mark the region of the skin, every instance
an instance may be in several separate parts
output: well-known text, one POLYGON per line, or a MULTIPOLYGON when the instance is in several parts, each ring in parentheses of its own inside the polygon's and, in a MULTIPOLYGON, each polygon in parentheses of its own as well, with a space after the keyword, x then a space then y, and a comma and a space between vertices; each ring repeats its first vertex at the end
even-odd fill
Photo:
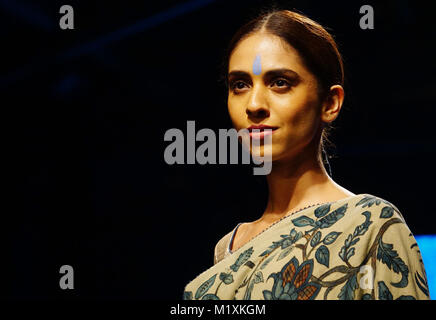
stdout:
MULTIPOLYGON (((272 172, 266 176, 269 190, 268 204, 262 216, 255 221, 242 224, 237 230, 231 250, 236 250, 267 227, 287 214, 309 205, 339 200, 355 195, 338 184, 330 178, 319 158, 318 150, 322 129, 325 124, 333 121, 338 117, 344 98, 344 89, 339 85, 335 85, 330 88, 330 96, 322 102, 318 95, 318 80, 305 66, 297 50, 278 37, 261 31, 247 37, 238 44, 230 56, 228 72, 229 76, 228 111, 234 127, 238 131, 253 125, 263 124, 278 127, 272 135, 272 146, 271 150, 272 172), (253 63, 258 54, 261 58, 261 73, 257 75, 253 73, 253 63), (285 69, 290 71, 272 72, 285 69)), ((261 156, 266 156, 267 149, 261 144, 258 151, 261 156)))

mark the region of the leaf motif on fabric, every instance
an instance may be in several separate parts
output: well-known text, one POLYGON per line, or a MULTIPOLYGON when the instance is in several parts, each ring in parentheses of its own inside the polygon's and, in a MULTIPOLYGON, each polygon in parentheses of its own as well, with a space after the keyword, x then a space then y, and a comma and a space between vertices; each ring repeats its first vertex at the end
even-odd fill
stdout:
POLYGON ((319 243, 322 235, 320 231, 317 231, 316 233, 311 240, 310 243, 311 246, 314 247, 319 243))
POLYGON ((221 300, 214 294, 208 294, 204 295, 202 299, 200 300, 221 300))
POLYGON ((193 295, 191 291, 185 291, 183 294, 183 300, 191 300, 193 299, 193 295))
POLYGON ((362 205, 362 209, 363 208, 367 206, 370 207, 375 204, 378 205, 382 202, 381 201, 379 198, 372 196, 366 196, 360 200, 355 206, 358 207, 356 206, 362 205))
POLYGON ((429 297, 429 289, 428 284, 426 279, 424 279, 416 270, 415 276, 415 280, 417 285, 422 292, 428 297, 429 297))
POLYGON ((348 203, 345 203, 345 204, 335 210, 324 217, 317 221, 317 226, 322 229, 330 227, 344 216, 346 211, 348 207, 348 203))
POLYGON ((351 246, 356 244, 360 239, 359 237, 363 235, 368 231, 369 227, 372 223, 371 219, 370 221, 371 216, 371 212, 369 211, 366 211, 361 214, 365 216, 365 221, 361 224, 356 227, 353 233, 348 235, 339 253, 339 257, 345 262, 347 262, 355 253, 355 248, 351 246))
POLYGON ((355 248, 353 247, 347 252, 346 256, 346 260, 349 261, 349 260, 355 253, 355 248))
POLYGON ((229 284, 233 282, 234 281, 233 276, 231 273, 227 273, 221 272, 219 276, 219 279, 225 283, 225 284, 229 284))
POLYGON ((263 290, 263 295, 265 300, 273 300, 273 296, 271 291, 267 290, 263 290))
POLYGON ((390 291, 384 282, 385 281, 379 281, 378 284, 379 297, 378 295, 379 300, 393 300, 393 297, 390 291))
POLYGON ((237 272, 242 265, 246 262, 248 261, 248 260, 251 256, 254 250, 253 251, 253 247, 250 247, 250 248, 241 253, 235 262, 235 263, 230 266, 231 269, 235 272, 237 272))
POLYGON ((320 218, 326 215, 330 210, 331 204, 326 204, 317 208, 314 212, 315 216, 318 218, 320 218))
POLYGON ((388 218, 392 217, 394 210, 393 208, 389 206, 385 206, 381 211, 380 218, 388 218))
POLYGON ((355 237, 364 235, 367 231, 369 227, 372 223, 372 221, 370 221, 371 213, 370 211, 361 212, 363 213, 361 214, 365 216, 365 220, 362 224, 357 226, 354 231, 353 236, 355 237))
POLYGON ((251 300, 251 296, 253 288, 254 288, 255 281, 253 278, 250 282, 250 283, 248 287, 245 292, 243 300, 251 300))
POLYGON ((391 282, 391 286, 392 285, 398 288, 403 288, 407 286, 408 280, 409 268, 399 256, 396 250, 393 250, 393 245, 388 243, 384 243, 380 237, 379 244, 377 251, 377 259, 386 265, 389 269, 394 271, 396 273, 401 273, 402 277, 400 281, 396 283, 391 282))
POLYGON ((300 227, 308 226, 309 225, 313 226, 314 224, 314 220, 308 217, 303 215, 303 216, 297 218, 292 220, 292 222, 295 226, 300 227))
POLYGON ((273 259, 276 255, 275 253, 274 255, 273 255, 269 257, 264 261, 260 267, 260 270, 263 270, 273 259))
POLYGON ((292 252, 294 247, 289 247, 285 249, 281 251, 281 252, 278 257, 276 261, 278 261, 284 258, 289 255, 290 252, 292 252))
POLYGON ((257 271, 254 275, 254 283, 257 283, 255 284, 262 282, 264 282, 263 273, 261 271, 257 271))
POLYGON ((199 287, 196 292, 195 297, 195 299, 198 299, 202 297, 209 289, 213 284, 217 275, 218 274, 214 274, 212 277, 207 280, 201 285, 199 287))
POLYGON ((401 296, 394 300, 416 300, 416 298, 410 295, 403 295, 401 296))
POLYGON ((326 245, 329 245, 333 243, 341 233, 342 232, 333 232, 335 231, 331 232, 323 239, 323 243, 326 245))
POLYGON ((364 294, 361 299, 362 300, 372 300, 372 298, 371 294, 364 294))
POLYGON ((357 278, 356 274, 353 274, 347 281, 343 287, 342 287, 338 296, 339 300, 354 300, 355 295, 355 291, 358 287, 357 278))
POLYGON ((316 250, 315 255, 315 257, 318 262, 319 263, 327 267, 329 267, 329 252, 328 248, 324 245, 322 245, 316 250))

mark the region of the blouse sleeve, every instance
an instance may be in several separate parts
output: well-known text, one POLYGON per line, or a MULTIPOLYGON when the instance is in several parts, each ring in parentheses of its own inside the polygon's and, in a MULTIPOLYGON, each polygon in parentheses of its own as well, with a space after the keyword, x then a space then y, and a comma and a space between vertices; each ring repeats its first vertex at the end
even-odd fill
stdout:
POLYGON ((388 207, 381 213, 376 225, 374 242, 371 254, 371 264, 374 274, 373 289, 370 294, 365 294, 363 298, 382 300, 430 300, 426 274, 423 262, 418 245, 411 231, 405 222, 403 217, 396 207, 388 207))

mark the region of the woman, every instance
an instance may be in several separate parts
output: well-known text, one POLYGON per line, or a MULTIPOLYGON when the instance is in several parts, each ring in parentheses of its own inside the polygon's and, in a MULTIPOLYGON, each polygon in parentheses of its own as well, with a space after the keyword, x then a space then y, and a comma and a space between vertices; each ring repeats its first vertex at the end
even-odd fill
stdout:
MULTIPOLYGON (((386 200, 367 194, 355 194, 334 182, 325 171, 321 155, 330 124, 338 117, 344 98, 343 80, 344 76, 342 60, 332 36, 319 24, 300 14, 290 11, 272 11, 249 22, 236 33, 230 44, 227 61, 228 79, 228 110, 236 131, 263 125, 272 131, 271 149, 266 148, 264 142, 250 148, 253 154, 270 156, 272 167, 270 174, 266 176, 269 190, 268 202, 262 217, 252 222, 240 223, 217 243, 215 250, 215 264, 185 286, 184 299, 288 299, 293 300, 328 299, 429 299, 426 275, 417 244, 399 210, 386 200)), ((264 141, 262 135, 250 135, 264 141)))

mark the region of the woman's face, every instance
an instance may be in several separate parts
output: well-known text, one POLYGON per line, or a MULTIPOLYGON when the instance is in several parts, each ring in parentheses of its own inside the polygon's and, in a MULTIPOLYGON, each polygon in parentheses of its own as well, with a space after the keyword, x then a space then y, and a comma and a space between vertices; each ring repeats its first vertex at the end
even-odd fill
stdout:
POLYGON ((276 128, 271 136, 272 142, 271 155, 266 154, 268 150, 261 142, 258 151, 251 147, 251 152, 264 157, 271 157, 272 161, 288 159, 302 152, 303 148, 312 142, 321 125, 320 106, 316 77, 306 68, 296 50, 278 37, 270 34, 262 33, 256 33, 241 41, 234 50, 230 57, 228 75, 229 84, 228 103, 228 109, 235 130, 247 129, 251 126, 263 124, 276 128))

